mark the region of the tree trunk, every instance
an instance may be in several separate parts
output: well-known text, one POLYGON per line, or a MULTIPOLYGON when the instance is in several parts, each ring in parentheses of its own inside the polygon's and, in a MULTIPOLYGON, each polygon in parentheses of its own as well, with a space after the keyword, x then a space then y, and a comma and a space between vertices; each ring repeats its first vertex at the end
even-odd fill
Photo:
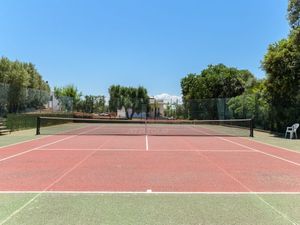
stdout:
POLYGON ((129 115, 128 110, 129 109, 125 108, 126 116, 127 119, 130 119, 129 115))
POLYGON ((130 114, 130 119, 132 119, 135 112, 132 108, 131 116, 130 114))

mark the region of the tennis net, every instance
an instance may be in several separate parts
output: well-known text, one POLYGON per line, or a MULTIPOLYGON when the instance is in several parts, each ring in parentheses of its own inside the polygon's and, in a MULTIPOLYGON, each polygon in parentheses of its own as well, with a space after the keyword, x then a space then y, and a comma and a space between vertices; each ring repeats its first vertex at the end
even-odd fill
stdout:
POLYGON ((164 136, 249 136, 253 137, 253 121, 249 119, 221 120, 120 120, 114 119, 114 120, 70 118, 48 117, 38 117, 37 122, 36 135, 52 135, 56 134, 67 135, 141 135, 164 136))

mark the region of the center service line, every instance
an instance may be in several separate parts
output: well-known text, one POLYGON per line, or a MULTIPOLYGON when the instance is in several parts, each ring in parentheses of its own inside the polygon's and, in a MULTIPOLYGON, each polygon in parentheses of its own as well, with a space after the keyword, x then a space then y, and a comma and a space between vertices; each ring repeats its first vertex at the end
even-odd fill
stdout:
POLYGON ((149 149, 148 139, 148 135, 145 135, 145 141, 146 147, 146 151, 150 150, 149 149))

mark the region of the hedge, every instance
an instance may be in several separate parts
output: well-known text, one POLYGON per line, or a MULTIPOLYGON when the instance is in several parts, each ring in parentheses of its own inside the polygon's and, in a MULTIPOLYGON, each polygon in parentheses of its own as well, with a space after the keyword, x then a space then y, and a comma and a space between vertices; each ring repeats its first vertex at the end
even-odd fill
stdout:
POLYGON ((37 118, 38 117, 57 117, 72 118, 73 116, 73 114, 65 113, 34 113, 30 114, 8 114, 7 117, 6 124, 7 128, 11 130, 11 131, 15 131, 28 129, 32 129, 36 128, 37 118))

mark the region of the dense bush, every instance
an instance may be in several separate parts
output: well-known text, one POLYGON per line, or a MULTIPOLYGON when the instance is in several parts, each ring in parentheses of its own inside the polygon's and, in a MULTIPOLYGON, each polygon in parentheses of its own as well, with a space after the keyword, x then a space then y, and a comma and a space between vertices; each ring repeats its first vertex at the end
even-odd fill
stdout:
POLYGON ((32 63, 27 63, 16 61, 10 61, 9 59, 2 57, 0 60, 0 114, 10 113, 23 112, 30 108, 37 109, 41 107, 49 101, 49 96, 50 88, 47 82, 43 80, 41 76, 38 72, 35 67, 32 63))
POLYGON ((29 114, 9 114, 7 115, 6 126, 12 131, 23 130, 28 129, 32 129, 36 128, 37 124, 37 117, 67 117, 65 118, 73 117, 73 114, 67 113, 33 113, 29 114))

